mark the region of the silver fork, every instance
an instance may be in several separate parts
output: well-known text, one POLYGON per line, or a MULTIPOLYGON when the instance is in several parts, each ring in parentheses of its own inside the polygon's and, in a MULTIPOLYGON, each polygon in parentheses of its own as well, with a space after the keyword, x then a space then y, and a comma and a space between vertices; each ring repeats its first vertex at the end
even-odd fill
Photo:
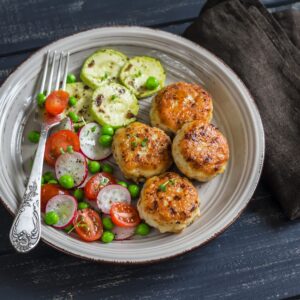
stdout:
MULTIPOLYGON (((23 199, 10 231, 10 240, 14 248, 19 252, 24 253, 29 251, 37 245, 40 239, 41 233, 41 215, 40 211, 41 181, 44 156, 45 146, 49 130, 60 123, 62 119, 62 116, 48 118, 44 116, 42 123, 39 143, 36 152, 31 172, 23 198, 23 199)), ((47 80, 47 95, 51 92, 53 84, 53 77, 55 69, 56 61, 59 55, 57 74, 54 90, 65 89, 69 60, 69 53, 65 54, 62 52, 58 55, 55 50, 52 54, 49 50, 46 57, 40 90, 42 94, 45 89, 47 80), (47 73, 50 68, 50 74, 47 73), (62 77, 62 84, 61 81, 61 75, 62 77)))

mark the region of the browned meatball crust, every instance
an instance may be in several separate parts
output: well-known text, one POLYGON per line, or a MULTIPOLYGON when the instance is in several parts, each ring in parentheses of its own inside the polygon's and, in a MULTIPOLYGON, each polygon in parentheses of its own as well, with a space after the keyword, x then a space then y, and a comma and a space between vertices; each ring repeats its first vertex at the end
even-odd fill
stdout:
POLYGON ((213 106, 212 99, 208 92, 204 90, 200 85, 183 82, 178 82, 167 86, 159 92, 153 100, 150 115, 151 123, 152 125, 160 128, 169 133, 176 133, 185 123, 196 120, 200 120, 204 123, 209 123, 212 118, 213 106))

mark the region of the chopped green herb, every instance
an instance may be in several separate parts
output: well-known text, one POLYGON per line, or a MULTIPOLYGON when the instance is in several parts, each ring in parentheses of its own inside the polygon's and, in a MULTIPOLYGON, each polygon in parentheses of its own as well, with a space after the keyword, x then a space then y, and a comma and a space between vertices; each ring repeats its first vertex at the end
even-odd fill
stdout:
POLYGON ((95 131, 97 127, 98 126, 93 126, 91 129, 92 132, 96 132, 95 131))
POLYGON ((111 100, 115 100, 117 97, 115 94, 111 96, 111 100))
POLYGON ((138 73, 134 74, 134 77, 138 78, 139 77, 142 75, 141 71, 139 69, 138 73))
POLYGON ((73 153, 74 151, 72 146, 70 145, 68 146, 67 147, 67 152, 69 153, 73 153))
POLYGON ((165 192, 166 190, 166 185, 165 184, 161 184, 161 186, 160 184, 158 189, 161 191, 165 192))
POLYGON ((73 231, 74 227, 73 225, 70 225, 66 227, 65 226, 64 231, 67 233, 71 233, 69 232, 73 231))
POLYGON ((162 184, 160 185, 159 185, 158 189, 161 191, 166 192, 167 185, 169 184, 174 185, 176 181, 176 179, 171 179, 169 180, 168 180, 162 184))
POLYGON ((144 147, 147 145, 148 141, 148 139, 146 138, 141 142, 141 146, 144 147))
POLYGON ((109 73, 105 72, 104 76, 101 77, 101 81, 102 81, 108 78, 108 74, 109 73))
POLYGON ((102 180, 100 182, 101 187, 102 185, 106 185, 108 183, 109 179, 107 178, 102 178, 102 180))
POLYGON ((137 147, 137 142, 135 141, 134 140, 131 144, 132 147, 135 148, 137 147))
POLYGON ((54 179, 50 180, 46 183, 51 184, 58 184, 58 181, 54 179))
POLYGON ((176 180, 174 179, 170 179, 169 182, 171 185, 175 185, 176 180))

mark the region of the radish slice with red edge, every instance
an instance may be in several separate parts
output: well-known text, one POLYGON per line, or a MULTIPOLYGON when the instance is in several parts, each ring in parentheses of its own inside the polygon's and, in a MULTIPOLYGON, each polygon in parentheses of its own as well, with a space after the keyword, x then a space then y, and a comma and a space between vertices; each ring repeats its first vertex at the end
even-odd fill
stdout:
POLYGON ((101 128, 97 123, 91 122, 93 123, 89 123, 82 127, 79 133, 79 137, 81 149, 82 152, 88 159, 93 160, 102 160, 108 157, 111 153, 112 152, 110 147, 103 147, 99 144, 98 140, 101 135, 101 128))
POLYGON ((46 213, 53 211, 59 216, 59 222, 52 226, 56 228, 62 229, 72 224, 72 222, 75 216, 77 209, 77 202, 75 198, 69 195, 56 195, 49 200, 46 206, 45 214, 46 213))
POLYGON ((112 230, 115 236, 114 239, 117 240, 125 240, 131 238, 135 233, 136 227, 123 227, 115 226, 112 230))
POLYGON ((97 203, 98 207, 103 213, 108 214, 110 213, 110 210, 113 203, 125 202, 126 203, 130 204, 131 200, 131 197, 129 191, 124 187, 120 185, 114 185, 116 184, 112 185, 108 185, 103 188, 99 193, 97 197, 97 203))
POLYGON ((88 173, 86 178, 85 179, 80 185, 81 186, 76 187, 79 188, 84 188, 86 184, 93 175, 94 174, 90 174, 88 173))
POLYGON ((67 130, 74 131, 73 123, 71 119, 68 117, 67 117, 61 121, 60 124, 53 129, 52 133, 57 132, 61 130, 67 130))
POLYGON ((60 155, 56 161, 55 166, 55 171, 57 179, 59 179, 62 175, 67 174, 71 175, 73 177, 74 181, 74 187, 77 187, 81 185, 85 180, 87 176, 88 172, 86 160, 84 156, 80 153, 78 152, 74 152, 72 153, 67 153, 60 155))

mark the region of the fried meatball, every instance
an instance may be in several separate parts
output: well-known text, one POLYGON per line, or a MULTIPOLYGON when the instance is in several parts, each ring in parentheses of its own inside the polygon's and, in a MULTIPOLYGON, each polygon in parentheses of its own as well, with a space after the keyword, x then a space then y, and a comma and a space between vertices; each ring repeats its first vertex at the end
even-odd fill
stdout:
POLYGON ((194 219, 200 215, 200 210, 199 208, 200 202, 197 190, 189 180, 173 172, 168 172, 161 175, 153 177, 147 180, 141 192, 137 207, 140 217, 145 220, 146 223, 158 229, 161 233, 168 232, 172 232, 179 233, 194 221, 194 219))
POLYGON ((188 177, 203 182, 210 180, 215 177, 215 176, 224 172, 229 158, 229 147, 226 139, 218 129, 213 124, 205 124, 200 121, 194 121, 184 125, 177 133, 173 141, 172 148, 172 154, 175 163, 181 172, 188 177))
POLYGON ((112 150, 114 158, 126 178, 131 179, 136 182, 143 182, 146 178, 163 173, 170 167, 173 162, 171 152, 171 141, 168 135, 167 135, 161 130, 139 122, 135 122, 125 127, 117 130, 114 136, 112 146, 112 150))
POLYGON ((152 101, 150 113, 151 124, 162 129, 168 133, 176 133, 185 123, 196 120, 200 120, 204 123, 208 123, 212 120, 213 107, 211 95, 200 86, 196 84, 182 82, 178 82, 170 85, 161 90, 152 101))

